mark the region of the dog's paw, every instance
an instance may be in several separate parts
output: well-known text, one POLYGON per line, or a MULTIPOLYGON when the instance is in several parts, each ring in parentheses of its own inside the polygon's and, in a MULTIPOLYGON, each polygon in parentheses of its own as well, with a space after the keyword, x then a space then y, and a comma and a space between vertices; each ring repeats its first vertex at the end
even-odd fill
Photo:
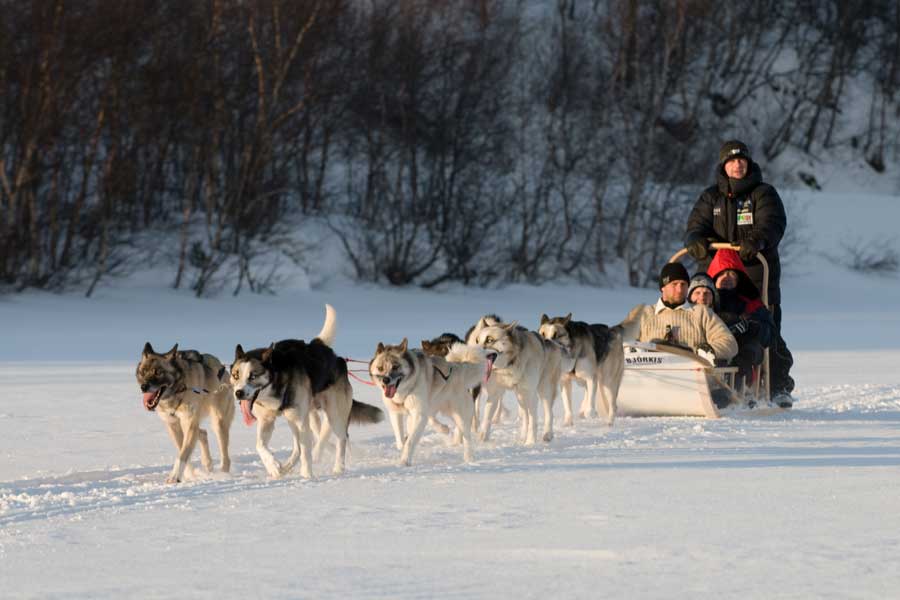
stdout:
POLYGON ((179 478, 175 475, 174 474, 170 474, 167 478, 166 480, 166 484, 170 484, 170 485, 179 483, 181 482, 179 478))
POLYGON ((563 426, 568 427, 573 427, 574 425, 573 419, 571 415, 566 417, 565 417, 563 422, 563 426))
POLYGON ((479 441, 484 442, 490 441, 489 440, 489 434, 486 430, 482 430, 478 432, 478 437, 479 441))
POLYGON ((553 432, 545 432, 542 437, 543 442, 550 442, 553 440, 554 436, 553 432))

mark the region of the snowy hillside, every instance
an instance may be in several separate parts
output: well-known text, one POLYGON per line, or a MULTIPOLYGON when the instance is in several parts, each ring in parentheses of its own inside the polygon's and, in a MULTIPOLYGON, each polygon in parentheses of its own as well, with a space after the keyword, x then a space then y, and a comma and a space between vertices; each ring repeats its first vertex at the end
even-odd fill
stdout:
MULTIPOLYGON (((555 441, 526 448, 515 443, 516 423, 504 421, 490 442, 475 445, 475 463, 462 464, 460 449, 429 429, 411 468, 398 468, 389 425, 354 426, 347 473, 334 478, 327 455, 315 466, 316 480, 268 480, 254 447, 255 432, 236 419, 232 429, 232 474, 203 476, 176 486, 164 484, 174 453, 159 418, 143 409, 133 370, 142 346, 196 348, 231 362, 235 343, 251 347, 289 336, 310 337, 320 329, 326 301, 338 310, 337 352, 368 361, 378 342, 419 341, 446 331, 461 333, 483 313, 494 312, 534 328, 541 313, 566 314, 588 321, 618 322, 633 304, 654 299, 654 290, 548 286, 430 291, 355 286, 336 276, 313 290, 201 300, 167 289, 168 275, 150 271, 90 298, 34 293, 0 298, 0 382, 0 588, 8 598, 223 597, 298 598, 600 598, 890 598, 900 593, 900 578, 893 567, 900 545, 900 518, 896 510, 900 475, 900 280, 897 275, 860 274, 839 266, 842 244, 881 239, 892 248, 900 208, 894 196, 798 192, 784 194, 795 240, 789 249, 784 284, 785 338, 795 354, 796 404, 792 412, 772 417, 733 416, 715 421, 673 418, 619 419, 613 428, 581 420, 572 428, 558 427, 555 441)), ((282 460, 290 451, 287 428, 279 422, 273 444, 282 460)), ((354 382, 355 399, 381 406, 374 389, 354 382)))

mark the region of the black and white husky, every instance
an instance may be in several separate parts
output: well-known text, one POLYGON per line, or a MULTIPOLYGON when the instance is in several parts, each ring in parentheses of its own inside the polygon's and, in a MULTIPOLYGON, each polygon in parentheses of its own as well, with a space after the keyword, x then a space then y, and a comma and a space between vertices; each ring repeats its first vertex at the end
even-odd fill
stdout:
POLYGON ((312 477, 310 438, 311 413, 318 410, 324 413, 317 446, 326 441, 333 430, 337 440, 333 472, 338 475, 344 471, 349 422, 374 423, 382 421, 383 415, 380 409, 353 400, 346 362, 331 349, 336 330, 336 313, 330 305, 326 305, 326 319, 321 331, 311 342, 293 339, 282 340, 269 346, 248 351, 237 345, 231 372, 231 381, 235 398, 240 404, 244 421, 248 426, 258 419, 256 448, 269 475, 275 479, 289 472, 299 460, 301 477, 312 477), (293 448, 289 459, 281 466, 268 447, 278 415, 284 417, 292 432, 293 448))
POLYGON ((583 418, 598 417, 600 403, 608 425, 612 425, 616 416, 618 392, 624 372, 624 354, 622 342, 621 328, 572 320, 570 313, 564 317, 549 318, 545 313, 541 317, 539 332, 544 338, 555 341, 567 349, 574 360, 573 368, 564 372, 561 381, 565 425, 572 425, 572 380, 576 381, 585 387, 585 395, 579 413, 583 418))

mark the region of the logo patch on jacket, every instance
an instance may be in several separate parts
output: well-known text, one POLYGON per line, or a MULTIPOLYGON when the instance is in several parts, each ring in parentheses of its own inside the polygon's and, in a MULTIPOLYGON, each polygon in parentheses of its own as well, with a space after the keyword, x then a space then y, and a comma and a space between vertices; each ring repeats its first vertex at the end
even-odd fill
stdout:
POLYGON ((748 199, 739 202, 737 208, 737 226, 753 226, 753 208, 752 201, 748 199))
POLYGON ((714 207, 713 210, 713 216, 717 216, 721 215, 722 210, 721 207, 714 207))

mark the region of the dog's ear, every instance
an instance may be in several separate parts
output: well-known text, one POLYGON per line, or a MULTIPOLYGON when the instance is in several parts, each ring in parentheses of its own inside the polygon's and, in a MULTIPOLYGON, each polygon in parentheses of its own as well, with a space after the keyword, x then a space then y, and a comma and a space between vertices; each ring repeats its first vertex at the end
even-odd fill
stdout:
POLYGON ((262 363, 266 363, 270 362, 274 349, 275 342, 272 342, 268 348, 262 352, 261 357, 262 363))
POLYGON ((408 348, 408 341, 406 337, 404 337, 399 347, 400 351, 402 352, 406 352, 408 348))
POLYGON ((142 351, 142 356, 147 356, 151 355, 155 353, 150 342, 146 342, 144 347, 142 351))
POLYGON ((511 331, 515 329, 518 325, 518 321, 514 319, 514 321, 504 325, 503 326, 506 330, 511 331))
POLYGON ((237 344, 235 350, 235 361, 236 361, 244 357, 245 353, 243 348, 241 344, 237 344))
POLYGON ((540 324, 543 325, 549 322, 550 321, 549 317, 545 314, 542 313, 540 320, 540 324))
POLYGON ((422 340, 421 343, 421 347, 423 351, 427 352, 431 351, 432 347, 430 341, 426 340, 422 340))
POLYGON ((376 349, 376 355, 384 352, 385 348, 384 344, 381 342, 379 342, 376 349))
POLYGON ((486 317, 482 316, 484 317, 481 317, 476 326, 477 329, 482 329, 488 326, 487 325, 486 317))
POLYGON ((571 311, 570 313, 567 314, 563 321, 563 325, 567 324, 571 321, 572 315, 571 311))
POLYGON ((177 355, 178 346, 177 342, 169 351, 164 354, 164 357, 170 360, 174 361, 177 355))

